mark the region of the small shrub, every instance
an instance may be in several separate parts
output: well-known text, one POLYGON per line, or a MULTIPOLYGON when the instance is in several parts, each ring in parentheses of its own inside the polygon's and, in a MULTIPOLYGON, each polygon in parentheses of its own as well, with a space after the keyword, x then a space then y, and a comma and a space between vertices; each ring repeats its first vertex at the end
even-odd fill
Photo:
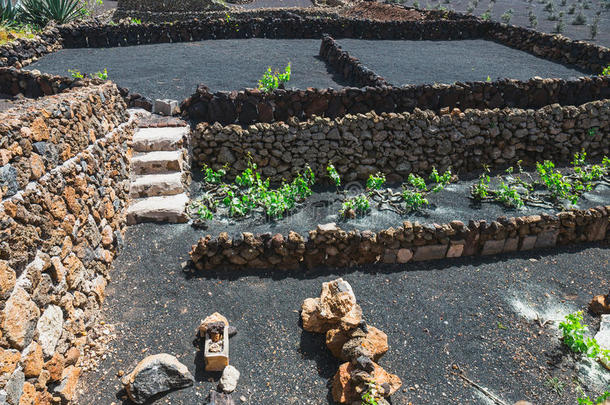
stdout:
POLYGON ((561 12, 559 17, 559 21, 556 24, 554 28, 554 31, 557 33, 563 33, 565 29, 565 23, 563 17, 563 12, 561 12))
POLYGON ((378 172, 378 173, 374 175, 372 173, 367 180, 366 184, 366 188, 370 190, 378 190, 382 188, 386 181, 386 176, 382 173, 378 172))
POLYGON ((365 215, 370 209, 370 203, 366 195, 358 195, 358 196, 347 199, 349 200, 344 201, 340 210, 339 213, 341 217, 346 218, 350 217, 352 218, 358 215, 365 215))
POLYGON ((609 398, 610 400, 610 391, 606 391, 598 397, 593 400, 591 399, 587 396, 578 398, 578 404, 581 405, 597 405, 604 404, 609 398))
POLYGON ((513 15, 513 9, 508 9, 507 11, 503 13, 500 17, 501 21, 506 24, 509 24, 511 19, 513 15))
POLYGON ((587 22, 587 18, 586 17, 582 12, 582 10, 580 10, 573 20, 572 23, 572 25, 583 25, 587 22))
POLYGON ((571 15, 575 13, 576 7, 573 3, 568 9, 567 14, 571 15))
POLYGON ((552 1, 548 1, 545 6, 544 9, 544 11, 551 13, 555 10, 554 9, 552 1))
POLYGON ((608 65, 602 70, 601 75, 602 76, 610 76, 610 64, 608 65))
POLYGON ((530 10, 528 16, 529 24, 531 28, 536 28, 538 24, 537 18, 535 14, 534 14, 532 10, 530 10))
POLYGON ((213 184, 220 184, 222 179, 226 174, 226 172, 225 168, 222 168, 217 171, 215 171, 210 167, 204 164, 203 168, 204 176, 204 180, 206 183, 213 184))
POLYGON ((480 15, 481 19, 485 21, 489 21, 491 19, 491 15, 490 11, 485 11, 481 16, 480 15))
POLYGON ((68 71, 73 79, 81 79, 85 77, 85 75, 78 70, 72 69, 68 69, 68 71))
POLYGON ((425 198, 422 193, 410 190, 403 190, 402 197, 405 202, 406 209, 410 211, 417 210, 425 206, 429 205, 429 201, 425 198))
POLYGON ((142 23, 141 19, 135 18, 130 18, 129 20, 130 24, 137 25, 141 25, 142 23))
POLYGON ((599 17, 596 17, 593 22, 593 23, 589 25, 589 30, 591 39, 594 40, 596 39, 598 33, 598 29, 599 17))
POLYGON ((267 70, 263 75, 263 76, 258 82, 260 89, 267 93, 272 91, 278 88, 283 85, 290 80, 291 74, 291 62, 287 66, 283 74, 278 71, 273 72, 270 66, 267 70))
POLYGON ((378 405, 378 401, 381 397, 378 391, 379 391, 377 384, 373 380, 366 382, 367 390, 362 393, 361 398, 361 405, 378 405))
POLYGON ((479 178, 479 182, 473 186, 472 191, 473 196, 479 201, 484 199, 490 196, 490 182, 489 169, 486 165, 484 168, 485 170, 483 174, 479 178))
POLYGON ((103 69, 105 70, 96 72, 93 76, 99 79, 106 80, 108 79, 108 73, 106 68, 103 69))
POLYGON ((327 172, 330 178, 333 182, 336 187, 340 187, 341 185, 341 179, 339 175, 334 166, 330 162, 327 167, 327 172))
POLYGON ((439 192, 445 188, 451 181, 452 174, 450 168, 445 171, 444 175, 440 175, 434 166, 430 175, 430 179, 437 184, 432 188, 431 192, 435 193, 439 192))

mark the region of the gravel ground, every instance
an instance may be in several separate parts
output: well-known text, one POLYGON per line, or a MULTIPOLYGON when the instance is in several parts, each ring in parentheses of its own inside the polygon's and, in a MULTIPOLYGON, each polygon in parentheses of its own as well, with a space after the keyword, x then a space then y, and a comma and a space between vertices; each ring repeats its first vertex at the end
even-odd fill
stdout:
POLYGON ((488 76, 493 80, 500 78, 510 78, 524 80, 537 76, 548 78, 552 77, 567 78, 585 76, 581 71, 490 41, 482 40, 436 41, 407 41, 340 39, 338 41, 342 48, 358 59, 366 66, 395 85, 431 83, 447 83, 473 81, 485 81, 488 76))
MULTIPOLYGON (((531 3, 532 11, 537 19, 537 30, 549 33, 556 33, 556 26, 558 21, 547 20, 550 13, 544 10, 549 1, 553 4, 554 13, 558 16, 560 12, 564 11, 564 21, 565 25, 562 34, 570 38, 592 42, 608 47, 610 46, 610 10, 603 7, 609 0, 588 0, 580 2, 576 0, 566 0, 564 5, 562 5, 563 0, 537 0, 531 3), (597 11, 601 11, 598 24, 598 33, 595 39, 591 39, 590 27, 594 22, 597 11), (585 25, 572 25, 574 18, 578 11, 582 5, 582 12, 586 19, 585 25), (567 14, 571 6, 576 6, 575 14, 567 14), (589 8, 583 8, 586 3, 589 8)), ((509 24, 530 27, 527 8, 531 5, 525 0, 497 0, 492 4, 490 0, 480 0, 471 14, 480 16, 491 6, 491 18, 500 21, 500 16, 511 8, 514 12, 509 24)), ((442 0, 440 6, 460 12, 466 12, 469 4, 476 0, 442 0)), ((439 5, 439 1, 431 1, 417 0, 419 7, 433 7, 439 5)), ((409 0, 403 4, 412 6, 416 0, 409 0)))
MULTIPOLYGON (((584 389, 591 394, 601 391, 609 374, 576 373, 574 359, 562 350, 554 321, 542 327, 534 319, 537 312, 542 320, 559 319, 569 312, 585 308, 592 294, 606 293, 609 287, 610 248, 600 245, 491 257, 447 260, 398 266, 376 265, 343 272, 326 268, 311 272, 290 271, 271 274, 259 272, 193 274, 182 269, 180 263, 188 259, 188 250, 200 234, 187 225, 159 225, 145 224, 128 228, 125 251, 115 260, 105 306, 105 319, 116 326, 118 337, 112 344, 98 371, 84 375, 80 403, 130 403, 121 399, 120 384, 116 375, 120 369, 128 373, 144 355, 166 352, 176 355, 196 377, 195 387, 171 393, 155 403, 200 404, 219 376, 203 372, 203 360, 193 345, 194 332, 200 320, 214 311, 224 314, 239 331, 231 341, 231 363, 242 372, 235 397, 245 396, 248 404, 330 404, 328 382, 340 364, 326 350, 322 335, 305 333, 299 325, 299 307, 304 298, 318 296, 322 282, 341 276, 351 283, 368 322, 387 333, 391 350, 379 361, 383 367, 403 378, 403 388, 393 396, 392 404, 489 403, 481 394, 452 373, 457 366, 469 378, 509 403, 523 398, 538 404, 576 403, 574 378, 578 376, 584 389), (551 376, 566 384, 562 397, 545 384, 551 376)), ((599 321, 587 315, 587 323, 597 329, 599 321)))
POLYGON ((301 7, 305 8, 314 6, 311 0, 256 0, 251 2, 237 5, 235 6, 245 9, 273 8, 296 7, 301 7))
POLYGON ((50 74, 69 75, 68 69, 75 69, 89 74, 108 68, 108 77, 119 85, 151 98, 169 98, 182 100, 194 93, 198 85, 203 83, 213 91, 232 90, 257 87, 257 82, 268 67, 283 70, 288 62, 292 62, 292 77, 287 86, 304 89, 308 87, 329 88, 340 88, 344 83, 329 70, 324 61, 318 58, 320 40, 277 40, 257 38, 253 39, 217 40, 182 43, 143 45, 130 47, 65 49, 42 57, 39 61, 28 66, 29 70, 36 69, 50 74))

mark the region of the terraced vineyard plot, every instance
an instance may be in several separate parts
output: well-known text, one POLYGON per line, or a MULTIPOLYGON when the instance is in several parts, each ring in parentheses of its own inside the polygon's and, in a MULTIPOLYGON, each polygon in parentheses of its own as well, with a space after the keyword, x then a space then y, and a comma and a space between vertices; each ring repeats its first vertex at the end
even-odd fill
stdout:
POLYGON ((85 73, 94 73, 107 68, 108 77, 120 86, 129 88, 131 92, 139 93, 150 98, 169 98, 182 100, 191 95, 200 83, 208 86, 211 91, 232 90, 258 87, 257 82, 268 67, 283 70, 289 61, 292 65, 292 76, 288 86, 303 89, 308 87, 327 88, 341 88, 345 83, 336 81, 336 77, 328 70, 325 63, 317 57, 320 45, 320 40, 276 40, 255 38, 257 39, 217 40, 185 43, 159 44, 117 48, 64 49, 46 56, 36 63, 29 65, 28 70, 37 69, 43 72, 65 76, 69 75, 69 68, 85 73))
POLYGON ((485 40, 435 41, 408 41, 341 39, 337 41, 342 48, 358 59, 365 65, 394 85, 434 83, 452 83, 458 81, 478 81, 495 80, 499 78, 508 78, 526 80, 536 76, 547 78, 568 78, 586 76, 583 72, 551 61, 536 57, 528 53, 485 40))

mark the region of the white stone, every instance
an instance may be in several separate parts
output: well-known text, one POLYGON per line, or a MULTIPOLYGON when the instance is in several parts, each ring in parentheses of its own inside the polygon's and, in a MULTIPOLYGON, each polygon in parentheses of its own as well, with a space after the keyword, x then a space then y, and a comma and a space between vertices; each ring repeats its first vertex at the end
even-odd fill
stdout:
POLYGON ((151 174, 173 172, 182 170, 183 154, 182 150, 176 151, 156 151, 135 155, 132 159, 132 171, 136 174, 151 174))
POLYGON ((153 109, 153 113, 157 113, 163 115, 169 116, 179 113, 179 108, 178 101, 170 99, 158 99, 154 101, 153 109))
POLYGON ((139 198, 152 196, 171 195, 179 194, 184 192, 184 187, 182 181, 182 172, 173 172, 175 173, 159 174, 154 174, 137 176, 132 182, 130 186, 130 197, 135 198, 139 198))
POLYGON ((187 126, 183 127, 141 128, 134 134, 132 146, 136 152, 165 151, 170 151, 179 150, 183 145, 183 138, 189 134, 190 127, 187 126))
POLYGON ((130 225, 142 222, 158 222, 181 223, 187 222, 186 205, 190 198, 184 193, 171 196, 161 196, 145 198, 133 201, 127 211, 127 222, 130 225))
POLYGON ((38 321, 37 326, 38 340, 43 350, 44 355, 48 357, 52 356, 62 333, 63 323, 63 313, 60 307, 54 305, 50 305, 44 312, 38 321))
POLYGON ((230 393, 235 390, 240 376, 240 372, 234 367, 229 365, 224 368, 219 384, 219 388, 226 393, 230 393))

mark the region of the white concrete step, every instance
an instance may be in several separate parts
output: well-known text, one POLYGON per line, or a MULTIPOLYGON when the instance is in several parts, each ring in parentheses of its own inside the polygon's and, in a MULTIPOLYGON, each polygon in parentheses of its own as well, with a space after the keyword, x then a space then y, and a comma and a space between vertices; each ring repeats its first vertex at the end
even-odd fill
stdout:
POLYGON ((172 172, 181 171, 183 162, 183 150, 178 150, 176 151, 159 151, 137 154, 132 157, 132 173, 137 175, 167 173, 172 172))
POLYGON ((143 222, 158 222, 181 223, 187 222, 186 208, 189 198, 185 193, 169 196, 158 196, 145 198, 141 199, 133 200, 127 211, 127 221, 128 225, 132 225, 143 222))
POLYGON ((130 197, 135 198, 141 198, 153 196, 174 195, 182 193, 185 191, 182 181, 182 172, 172 172, 174 173, 142 175, 135 177, 131 183, 130 188, 130 197))
POLYGON ((184 127, 143 128, 140 128, 133 138, 133 149, 137 152, 164 151, 170 151, 182 149, 183 144, 183 139, 189 132, 190 127, 186 126, 184 127))

